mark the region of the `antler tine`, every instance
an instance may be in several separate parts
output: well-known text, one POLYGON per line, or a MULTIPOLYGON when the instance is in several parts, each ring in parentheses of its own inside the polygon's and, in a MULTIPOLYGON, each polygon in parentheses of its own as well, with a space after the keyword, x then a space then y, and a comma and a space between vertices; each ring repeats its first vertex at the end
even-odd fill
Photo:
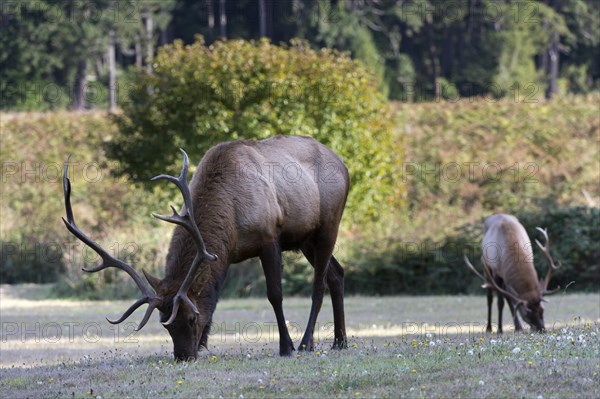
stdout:
POLYGON ((180 152, 183 154, 184 160, 183 166, 180 174, 177 178, 173 176, 162 174, 151 179, 152 181, 164 179, 176 185, 181 192, 184 202, 186 214, 180 215, 172 205, 171 208, 173 212, 173 216, 166 216, 152 213, 153 216, 161 220, 177 224, 185 228, 192 236, 199 250, 205 258, 212 260, 216 260, 216 256, 207 252, 205 245, 197 226, 195 222, 192 199, 187 180, 187 176, 189 161, 187 153, 180 147, 180 152))
MULTIPOLYGON (((91 239, 77 227, 74 218, 70 200, 71 190, 71 184, 68 175, 68 168, 71 155, 68 156, 65 162, 63 177, 63 190, 67 220, 62 218, 65 225, 70 232, 81 241, 97 253, 102 258, 102 263, 96 267, 90 269, 82 268, 83 271, 90 273, 97 272, 109 267, 114 267, 125 271, 134 281, 142 293, 142 297, 127 309, 125 313, 116 321, 107 320, 114 324, 120 323, 126 319, 138 308, 145 303, 149 303, 145 319, 150 317, 150 315, 160 302, 160 298, 146 285, 140 275, 131 266, 120 260, 113 257, 98 244, 91 239)), ((145 321, 138 326, 137 331, 145 325, 145 321)))
POLYGON ((114 324, 118 324, 125 320, 138 308, 142 305, 146 303, 149 305, 142 320, 134 331, 140 331, 145 325, 149 319, 154 309, 158 306, 159 302, 155 301, 147 301, 145 297, 142 297, 135 302, 119 319, 115 320, 111 320, 107 318, 106 319, 109 323, 114 324))
POLYGON ((485 281, 491 283, 494 289, 506 296, 513 299, 516 303, 515 308, 520 305, 526 306, 526 302, 517 296, 513 294, 508 291, 501 288, 496 282, 492 272, 489 267, 484 261, 483 264, 484 273, 486 277, 485 281))
POLYGON ((495 281, 492 271, 489 268, 484 261, 482 261, 484 272, 485 277, 479 273, 471 263, 466 255, 464 255, 464 259, 467 265, 484 283, 483 288, 492 288, 505 295, 511 298, 519 303, 525 303, 525 302, 513 294, 499 287, 495 281))
POLYGON ((471 263, 467 256, 465 254, 464 256, 464 260, 468 267, 482 280, 486 283, 486 281, 484 277, 479 273, 471 263))
POLYGON ((552 276, 554 270, 559 268, 555 265, 550 252, 550 242, 548 234, 547 229, 543 229, 539 227, 536 227, 543 235, 546 241, 544 246, 536 238, 535 241, 547 260, 549 265, 548 271, 544 279, 540 284, 543 295, 550 295, 556 293, 560 289, 560 285, 558 288, 548 292, 547 288, 552 276))
POLYGON ((189 232, 197 247, 197 253, 183 282, 173 300, 173 307, 170 318, 162 324, 169 325, 174 321, 177 315, 181 302, 186 303, 194 313, 199 314, 198 310, 194 303, 190 300, 187 294, 192 282, 201 263, 205 260, 213 261, 217 259, 216 255, 208 253, 196 222, 193 211, 193 203, 187 180, 187 176, 189 161, 188 154, 180 147, 184 160, 181 172, 178 177, 163 174, 152 178, 153 181, 163 179, 175 184, 179 189, 183 197, 185 209, 185 213, 180 215, 172 205, 173 216, 158 215, 153 213, 152 215, 158 219, 179 225, 183 227, 189 232))

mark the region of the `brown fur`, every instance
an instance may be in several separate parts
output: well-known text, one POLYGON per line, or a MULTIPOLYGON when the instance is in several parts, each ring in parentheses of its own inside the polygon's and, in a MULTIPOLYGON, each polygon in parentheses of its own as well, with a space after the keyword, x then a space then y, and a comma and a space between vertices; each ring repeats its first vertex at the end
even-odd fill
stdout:
POLYGON ((492 292, 496 292, 498 299, 499 323, 497 332, 502 332, 502 311, 505 297, 508 301, 517 332, 522 329, 517 314, 517 310, 526 322, 538 331, 544 329, 542 296, 543 292, 533 262, 532 244, 525 230, 516 217, 504 214, 497 214, 489 217, 484 221, 484 237, 482 243, 483 254, 482 261, 489 270, 494 281, 488 281, 488 323, 487 330, 491 332, 491 304, 492 292), (497 290, 493 289, 494 282, 502 289, 507 291, 512 296, 508 296, 497 290))
MULTIPOLYGON (((188 294, 201 313, 197 317, 185 306, 180 308, 174 323, 167 327, 174 341, 175 356, 180 359, 195 358, 197 350, 206 343, 210 323, 229 264, 260 256, 267 279, 267 289, 278 319, 280 335, 280 354, 289 355, 294 348, 282 318, 281 299, 281 250, 302 249, 316 269, 311 317, 301 348, 311 349, 314 324, 322 299, 325 275, 330 286, 336 321, 336 346, 344 348, 346 339, 343 319, 343 270, 339 265, 327 267, 334 260, 332 253, 349 186, 348 172, 342 161, 326 147, 312 139, 301 137, 278 137, 261 141, 239 141, 220 144, 210 149, 200 163, 190 185, 196 221, 208 251, 216 255, 219 260, 202 264, 188 294), (315 167, 326 164, 336 172, 326 177, 315 175, 315 167)), ((162 281, 149 281, 163 300, 160 308, 162 321, 170 318, 172 299, 184 279, 196 253, 196 248, 188 232, 178 225, 173 234, 168 252, 165 276, 162 281)))
POLYGON ((67 219, 63 220, 68 230, 100 255, 103 261, 101 265, 84 271, 92 273, 113 267, 127 272, 141 291, 142 297, 129 307, 121 317, 111 323, 121 323, 143 304, 149 305, 138 329, 143 328, 156 308, 160 311, 162 321, 172 338, 175 358, 180 360, 195 359, 200 348, 206 346, 212 318, 229 265, 253 257, 260 257, 267 285, 267 296, 274 309, 280 336, 280 355, 289 356, 294 349, 286 324, 282 304, 281 274, 282 270, 281 252, 287 250, 301 250, 314 268, 312 304, 308 324, 300 345, 300 350, 312 350, 314 329, 327 282, 333 304, 334 318, 334 348, 346 348, 343 296, 344 289, 343 268, 332 255, 349 188, 349 175, 344 163, 329 149, 313 139, 302 137, 277 137, 259 141, 238 141, 220 144, 210 149, 201 161, 188 189, 187 177, 188 161, 184 151, 184 166, 179 177, 161 175, 154 178, 168 180, 179 188, 187 204, 194 207, 187 212, 185 207, 171 216, 153 215, 162 220, 176 224, 167 255, 165 276, 162 280, 143 271, 153 291, 131 266, 113 257, 92 240, 76 226, 70 202, 71 186, 68 177, 69 157, 65 163, 63 186, 67 219))

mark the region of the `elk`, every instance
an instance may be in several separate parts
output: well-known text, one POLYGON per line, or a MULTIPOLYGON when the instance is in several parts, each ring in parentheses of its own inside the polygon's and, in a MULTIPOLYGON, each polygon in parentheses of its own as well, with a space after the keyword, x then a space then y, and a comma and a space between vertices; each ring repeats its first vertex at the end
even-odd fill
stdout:
POLYGON ((267 283, 267 297, 275 312, 280 340, 280 356, 290 356, 295 349, 287 328, 282 305, 282 251, 300 250, 314 268, 311 308, 307 326, 298 350, 313 351, 315 323, 322 304, 326 283, 329 289, 333 306, 334 324, 334 349, 347 348, 343 302, 344 286, 344 270, 332 254, 349 188, 349 174, 342 160, 326 146, 311 138, 294 136, 279 136, 259 141, 235 141, 218 144, 207 151, 188 185, 188 156, 182 148, 183 166, 179 177, 160 175, 151 180, 166 180, 174 184, 181 192, 184 204, 179 213, 171 204, 172 216, 152 214, 157 219, 176 224, 166 259, 165 276, 161 280, 142 269, 145 279, 129 265, 110 255, 76 226, 70 202, 71 185, 67 177, 69 157, 65 163, 63 183, 67 219, 63 221, 69 231, 98 254, 103 261, 99 266, 83 271, 93 273, 111 267, 123 270, 134 280, 142 295, 118 320, 107 320, 113 324, 121 323, 143 304, 149 305, 136 331, 143 328, 155 308, 160 311, 160 319, 172 338, 175 360, 195 360, 199 350, 206 347, 213 315, 229 265, 259 256, 267 283))
POLYGON ((504 304, 504 298, 506 298, 513 318, 516 331, 522 331, 522 327, 518 317, 517 312, 530 327, 539 332, 545 330, 543 314, 544 310, 543 297, 558 292, 560 286, 549 292, 547 288, 553 273, 557 268, 550 254, 550 243, 547 230, 537 227, 544 237, 546 242, 543 246, 536 238, 535 242, 541 250, 549 264, 548 272, 543 280, 539 280, 533 264, 533 255, 531 242, 524 228, 515 216, 503 214, 496 214, 487 218, 484 222, 484 235, 482 243, 482 255, 483 275, 478 272, 465 254, 464 259, 467 265, 484 283, 482 287, 487 289, 488 318, 486 330, 489 334, 492 330, 491 321, 493 293, 497 293, 498 321, 497 333, 502 333, 502 315, 504 304))

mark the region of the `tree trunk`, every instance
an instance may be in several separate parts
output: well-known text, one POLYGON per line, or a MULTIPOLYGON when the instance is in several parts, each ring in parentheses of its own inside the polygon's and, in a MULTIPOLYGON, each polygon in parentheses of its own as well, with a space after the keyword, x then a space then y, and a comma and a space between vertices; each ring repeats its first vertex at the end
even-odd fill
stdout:
POLYGON ((109 83, 109 103, 108 107, 110 112, 114 112, 116 108, 117 100, 116 93, 117 95, 116 78, 115 51, 115 33, 112 29, 109 34, 108 61, 109 83))
POLYGON ((559 69, 559 36, 556 30, 552 34, 552 40, 550 46, 548 50, 549 62, 549 72, 550 76, 548 89, 546 93, 546 98, 550 99, 557 93, 558 89, 557 83, 558 79, 559 69))
POLYGON ((453 72, 454 56, 454 37, 452 29, 444 29, 444 42, 442 50, 441 73, 446 79, 451 80, 453 72))
MULTIPOLYGON (((541 53, 539 58, 540 68, 545 77, 549 72, 549 49, 546 50, 541 53)), ((546 31, 546 32, 550 30, 550 21, 546 18, 542 26, 544 31, 546 31)))
POLYGON ((427 25, 428 29, 429 43, 429 55, 431 66, 431 75, 434 93, 434 98, 436 101, 440 99, 441 91, 440 93, 439 76, 439 61, 436 56, 437 50, 435 44, 434 29, 432 20, 427 25))
POLYGON ((219 0, 220 30, 220 36, 224 38, 228 37, 227 36, 227 25, 226 4, 226 0, 219 0))
POLYGON ((267 18, 266 13, 267 13, 265 1, 267 0, 258 0, 259 16, 259 37, 266 37, 267 35, 267 18))
POLYGON ((147 12, 145 24, 146 30, 146 40, 147 44, 146 53, 146 64, 148 72, 152 72, 152 64, 154 51, 153 44, 153 19, 151 11, 147 12))
POLYGON ((206 0, 207 9, 208 27, 211 32, 211 33, 215 26, 215 22, 214 7, 213 0, 206 0))
POLYGON ((76 76, 76 80, 75 84, 72 108, 79 111, 85 109, 85 94, 86 88, 87 66, 87 59, 83 59, 79 61, 77 69, 76 76))
POLYGON ((136 67, 141 67, 143 66, 142 47, 141 42, 140 44, 139 40, 136 40, 135 45, 135 63, 136 67))

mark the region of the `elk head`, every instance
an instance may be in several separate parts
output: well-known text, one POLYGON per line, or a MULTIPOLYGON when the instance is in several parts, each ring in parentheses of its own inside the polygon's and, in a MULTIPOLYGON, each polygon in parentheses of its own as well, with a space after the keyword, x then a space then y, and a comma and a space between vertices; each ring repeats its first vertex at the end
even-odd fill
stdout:
POLYGON ((543 235, 545 239, 545 245, 542 245, 536 238, 535 242, 541 250, 545 257, 548 263, 548 270, 544 279, 538 281, 539 293, 539 298, 531 300, 525 303, 521 302, 523 306, 518 307, 518 310, 524 320, 537 331, 541 331, 545 330, 544 317, 543 319, 544 307, 543 302, 547 301, 542 297, 551 295, 559 291, 561 287, 559 286, 552 290, 548 290, 548 285, 552 277, 553 271, 559 268, 554 263, 550 253, 550 241, 547 233, 547 229, 536 227, 543 235))
POLYGON ((71 185, 68 177, 69 155, 65 163, 63 179, 63 186, 67 219, 63 221, 67 228, 72 234, 97 253, 103 261, 99 266, 90 269, 82 268, 85 272, 94 273, 109 267, 113 267, 125 271, 134 281, 142 293, 141 297, 129 307, 121 317, 116 320, 106 319, 112 324, 118 324, 124 321, 137 309, 144 304, 148 305, 145 314, 135 331, 139 331, 145 326, 154 310, 159 309, 162 323, 168 331, 174 343, 174 355, 177 360, 195 359, 204 335, 208 333, 206 317, 201 317, 201 313, 196 303, 188 298, 188 292, 193 281, 197 275, 200 265, 205 261, 213 261, 218 258, 207 251, 193 214, 194 208, 187 180, 188 164, 188 156, 182 148, 181 151, 185 160, 179 177, 164 175, 155 176, 152 180, 166 180, 176 185, 181 192, 184 202, 182 214, 178 213, 172 205, 173 215, 167 216, 152 214, 155 218, 184 227, 191 236, 196 246, 196 254, 183 281, 160 280, 144 270, 145 280, 129 265, 111 255, 79 229, 75 222, 70 201, 71 185))

